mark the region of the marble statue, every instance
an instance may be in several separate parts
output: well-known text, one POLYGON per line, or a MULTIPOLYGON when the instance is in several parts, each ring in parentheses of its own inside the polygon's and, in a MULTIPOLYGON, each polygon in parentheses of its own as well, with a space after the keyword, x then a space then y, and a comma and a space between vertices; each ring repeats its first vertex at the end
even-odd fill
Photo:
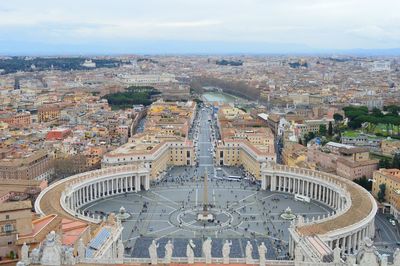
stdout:
POLYGON ((30 261, 29 260, 29 246, 24 242, 21 248, 21 260, 24 264, 28 265, 30 261))
POLYGON ((339 263, 341 259, 341 250, 336 244, 336 246, 333 251, 334 262, 337 263, 339 263))
POLYGON ((397 248, 394 253, 393 256, 393 265, 400 265, 400 249, 398 248, 397 248))
POLYGON ((61 249, 61 242, 59 236, 53 231, 52 231, 46 236, 45 245, 41 260, 41 265, 50 265, 52 266, 61 265, 62 262, 61 259, 62 254, 61 249))
POLYGON ((168 240, 167 244, 165 246, 165 259, 164 263, 171 263, 172 256, 173 252, 174 246, 171 241, 172 240, 168 240))
POLYGON ((378 266, 379 264, 378 257, 377 259, 376 253, 376 249, 373 245, 373 243, 371 239, 367 238, 365 238, 363 248, 362 246, 358 255, 359 259, 358 264, 363 265, 374 266, 378 266))
POLYGON ((259 256, 260 266, 265 266, 266 262, 266 257, 267 249, 263 241, 259 247, 258 246, 258 250, 259 256))
POLYGON ((39 264, 40 262, 40 249, 38 248, 34 248, 31 253, 30 256, 30 262, 33 264, 39 264))
POLYGON ((123 259, 124 257, 124 247, 123 243, 121 239, 119 239, 117 243, 117 258, 119 259, 123 259))
POLYGON ((354 266, 356 263, 356 256, 352 254, 351 254, 347 256, 346 263, 347 266, 354 266))
POLYGON ((222 250, 223 260, 223 264, 229 264, 229 259, 230 251, 232 243, 227 240, 226 240, 223 246, 222 250))
POLYGON ((82 237, 80 240, 79 238, 77 249, 79 259, 84 259, 85 257, 85 248, 82 237))
POLYGON ((75 259, 73 254, 74 250, 74 248, 70 247, 71 248, 66 248, 65 251, 64 256, 65 260, 64 264, 67 265, 75 265, 75 259))
POLYGON ((194 262, 194 249, 196 246, 193 242, 193 241, 194 240, 190 239, 188 244, 187 245, 186 251, 186 255, 188 258, 188 264, 193 264, 194 262))
POLYGON ((152 243, 150 245, 148 249, 151 261, 151 264, 156 265, 157 263, 158 258, 157 255, 157 249, 159 246, 159 244, 154 240, 152 240, 152 243))
MULTIPOLYGON (((388 266, 388 255, 386 254, 382 254, 380 257, 381 262, 380 265, 381 266, 388 266)), ((394 265, 396 265, 395 263, 394 265)))
POLYGON ((253 247, 251 243, 249 242, 251 241, 247 241, 247 244, 245 250, 246 260, 246 264, 253 264, 253 259, 252 255, 253 247))
POLYGON ((202 249, 203 255, 204 255, 206 264, 210 264, 211 262, 211 257, 212 241, 210 237, 208 237, 203 243, 202 249))

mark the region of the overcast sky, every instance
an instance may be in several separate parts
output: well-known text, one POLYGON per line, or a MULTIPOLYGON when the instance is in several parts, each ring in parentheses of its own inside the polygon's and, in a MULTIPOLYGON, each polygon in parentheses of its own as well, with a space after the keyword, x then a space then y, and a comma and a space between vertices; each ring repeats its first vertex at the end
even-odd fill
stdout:
POLYGON ((28 52, 52 49, 58 46, 66 51, 70 48, 74 51, 89 51, 91 46, 95 52, 98 47, 118 51, 124 51, 132 47, 132 52, 139 46, 147 46, 147 51, 156 53, 163 50, 163 43, 176 48, 183 43, 190 46, 200 42, 206 45, 217 44, 221 47, 241 43, 242 45, 265 44, 300 49, 352 49, 356 48, 373 49, 400 48, 400 0, 139 0, 12 0, 0 0, 0 53, 24 51, 28 52))

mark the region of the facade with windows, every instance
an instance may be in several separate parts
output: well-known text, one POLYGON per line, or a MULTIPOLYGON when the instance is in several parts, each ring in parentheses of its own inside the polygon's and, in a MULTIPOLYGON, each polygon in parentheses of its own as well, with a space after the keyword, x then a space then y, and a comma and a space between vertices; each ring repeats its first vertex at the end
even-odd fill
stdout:
POLYGON ((17 237, 18 234, 26 234, 31 232, 32 228, 32 206, 30 201, 19 201, 17 202, 9 202, 0 204, 0 256, 3 260, 7 258, 13 259, 13 256, 17 256, 18 252, 18 249, 16 245, 17 237))

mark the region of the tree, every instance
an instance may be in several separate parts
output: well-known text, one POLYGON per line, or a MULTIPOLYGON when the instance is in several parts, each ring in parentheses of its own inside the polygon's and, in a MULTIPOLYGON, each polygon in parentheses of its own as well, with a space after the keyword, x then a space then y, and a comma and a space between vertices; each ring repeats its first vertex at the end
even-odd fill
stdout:
POLYGON ((400 169, 400 152, 397 152, 394 156, 392 162, 392 168, 400 169))
POLYGON ((389 161, 389 159, 385 158, 383 158, 379 160, 379 168, 389 168, 391 165, 389 161))
POLYGON ((310 132, 304 136, 304 143, 305 141, 304 145, 306 146, 309 141, 315 138, 315 134, 314 132, 310 132))
POLYGON ((373 108, 372 113, 373 116, 378 117, 382 117, 383 115, 383 114, 380 109, 377 108, 373 108))
POLYGON ((327 132, 326 125, 323 125, 323 124, 319 126, 319 135, 324 136, 326 136, 327 132))
POLYGON ((331 136, 333 135, 333 128, 332 123, 330 120, 328 127, 328 135, 331 136))
POLYGON ((368 181, 369 180, 365 177, 367 176, 362 176, 361 178, 355 179, 353 181, 361 186, 367 190, 370 191, 372 190, 372 182, 368 181))
POLYGON ((384 183, 383 183, 379 185, 379 191, 377 195, 378 196, 378 200, 379 202, 383 202, 385 199, 386 188, 386 184, 384 183))
POLYGON ((343 121, 343 116, 341 114, 337 113, 336 112, 333 116, 334 119, 336 123, 341 122, 339 121, 343 121))

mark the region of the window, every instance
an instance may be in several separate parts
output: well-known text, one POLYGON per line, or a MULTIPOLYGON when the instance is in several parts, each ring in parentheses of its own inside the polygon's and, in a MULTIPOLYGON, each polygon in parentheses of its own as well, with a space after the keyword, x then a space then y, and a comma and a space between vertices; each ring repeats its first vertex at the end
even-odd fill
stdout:
POLYGON ((13 230, 13 225, 11 224, 7 224, 5 225, 4 226, 4 232, 12 232, 13 230))
POLYGON ((7 220, 9 220, 10 217, 8 216, 10 215, 6 215, 5 218, 7 220))

